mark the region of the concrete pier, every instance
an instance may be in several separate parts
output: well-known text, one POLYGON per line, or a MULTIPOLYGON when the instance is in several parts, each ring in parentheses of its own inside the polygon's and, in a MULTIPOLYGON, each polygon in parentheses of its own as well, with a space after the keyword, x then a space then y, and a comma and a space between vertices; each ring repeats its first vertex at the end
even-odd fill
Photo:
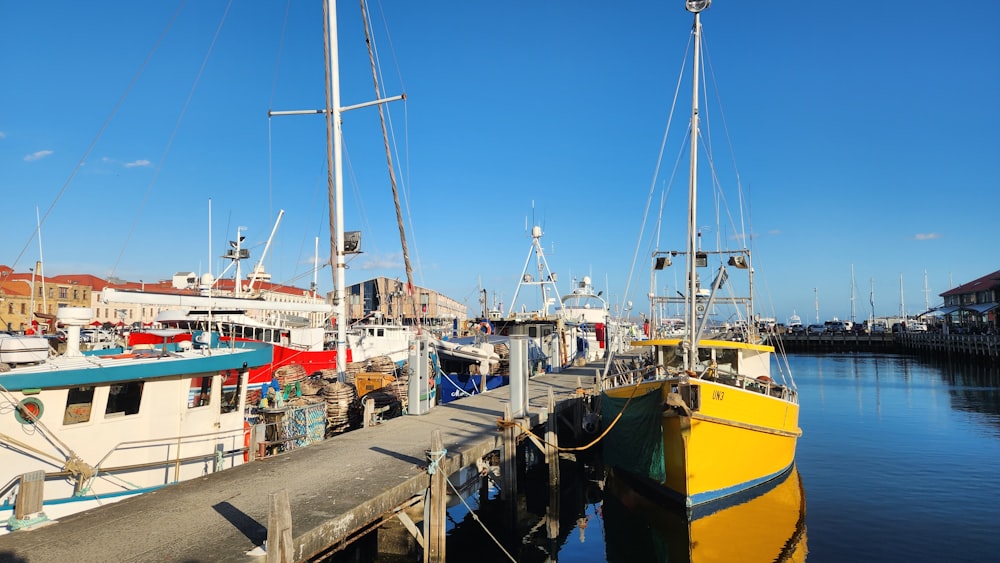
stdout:
MULTIPOLYGON (((428 487, 427 456, 435 430, 439 430, 446 454, 439 464, 447 476, 471 465, 503 445, 497 423, 509 403, 510 391, 504 387, 437 407, 423 416, 406 416, 337 436, 321 443, 217 473, 62 519, 59 523, 0 536, 0 561, 36 562, 95 561, 265 561, 259 548, 268 536, 267 527, 277 493, 286 494, 291 514, 290 547, 281 542, 281 552, 291 554, 290 561, 304 561, 346 545, 422 495, 428 487)), ((548 421, 549 392, 553 394, 556 414, 573 406, 581 397, 578 385, 591 392, 598 364, 553 374, 535 375, 527 386, 529 408, 521 424, 531 428, 548 421)))

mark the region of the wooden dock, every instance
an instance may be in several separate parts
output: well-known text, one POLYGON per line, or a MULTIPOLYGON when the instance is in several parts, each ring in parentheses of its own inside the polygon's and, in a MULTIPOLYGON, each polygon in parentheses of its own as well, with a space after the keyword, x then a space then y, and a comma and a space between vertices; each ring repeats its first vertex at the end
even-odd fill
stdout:
POLYGON ((789 352, 824 353, 859 352, 910 354, 939 356, 944 358, 993 361, 1000 361, 1000 336, 990 335, 948 334, 923 332, 905 332, 901 333, 867 334, 843 333, 803 334, 780 334, 770 335, 773 344, 782 347, 789 352))
MULTIPOLYGON (((265 542, 271 503, 286 493, 291 514, 290 561, 305 561, 343 545, 378 526, 385 519, 423 495, 429 484, 427 455, 434 431, 439 430, 446 453, 440 464, 446 476, 476 465, 485 456, 501 448, 503 433, 497 427, 511 396, 507 386, 433 408, 425 415, 399 417, 370 428, 352 431, 310 446, 167 487, 160 490, 62 519, 59 523, 0 536, 0 562, 131 561, 264 561, 264 557, 247 554, 265 542)), ((555 413, 561 418, 594 389, 597 363, 556 374, 540 374, 531 378, 528 385, 529 415, 522 420, 523 426, 534 427, 549 420, 547 405, 550 392, 554 394, 555 413)))

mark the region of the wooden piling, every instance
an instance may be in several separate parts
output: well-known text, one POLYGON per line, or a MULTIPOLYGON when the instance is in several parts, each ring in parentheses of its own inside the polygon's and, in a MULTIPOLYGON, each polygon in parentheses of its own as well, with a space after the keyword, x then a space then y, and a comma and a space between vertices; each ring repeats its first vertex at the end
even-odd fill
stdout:
POLYGON ((288 493, 285 488, 269 494, 269 506, 267 526, 266 555, 266 563, 289 563, 293 561, 292 529, 292 521, 288 493))
POLYGON ((508 404, 504 406, 504 421, 506 424, 503 430, 502 435, 501 470, 501 499, 506 500, 510 500, 516 496, 516 437, 514 421, 512 414, 511 406, 508 404))
POLYGON ((374 405, 374 400, 372 397, 368 397, 364 400, 363 407, 364 405, 363 418, 363 428, 367 428, 374 425, 374 420, 373 422, 375 408, 374 405))
POLYGON ((546 460, 548 467, 549 501, 547 511, 547 536, 550 540, 558 538, 559 533, 559 483, 560 479, 557 425, 558 421, 555 411, 555 400, 551 387, 548 391, 548 414, 546 436, 546 460))
POLYGON ((430 491, 427 510, 428 517, 424 524, 424 534, 426 545, 424 552, 424 563, 444 563, 445 559, 447 512, 447 475, 445 471, 438 463, 444 459, 444 448, 440 429, 435 429, 432 436, 432 445, 429 454, 430 491))

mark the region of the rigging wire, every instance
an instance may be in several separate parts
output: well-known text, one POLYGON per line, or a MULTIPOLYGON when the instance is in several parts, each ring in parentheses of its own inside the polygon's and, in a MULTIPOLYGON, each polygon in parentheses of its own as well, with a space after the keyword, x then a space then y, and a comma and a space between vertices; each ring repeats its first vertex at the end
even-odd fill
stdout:
POLYGON ((94 137, 73 169, 54 199, 36 224, 36 228, 10 266, 14 268, 25 253, 49 215, 67 190, 77 174, 84 165, 87 159, 122 106, 167 35, 186 3, 182 1, 172 15, 170 19, 153 44, 139 68, 133 76, 94 137))
POLYGON ((207 50, 179 114, 152 178, 149 183, 132 224, 127 232, 122 245, 122 249, 111 270, 111 276, 115 273, 129 242, 139 223, 139 219, 163 168, 168 155, 179 132, 181 124, 190 106, 195 93, 216 45, 233 3, 233 0, 229 0, 214 33, 207 50))

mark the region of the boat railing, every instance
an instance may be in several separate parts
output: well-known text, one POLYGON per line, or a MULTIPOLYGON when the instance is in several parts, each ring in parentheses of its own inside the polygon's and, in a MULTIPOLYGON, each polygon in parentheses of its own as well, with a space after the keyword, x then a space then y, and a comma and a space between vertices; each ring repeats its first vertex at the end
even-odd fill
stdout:
MULTIPOLYGON (((94 465, 95 475, 107 475, 117 473, 150 469, 175 467, 175 481, 179 480, 179 472, 181 465, 210 459, 241 454, 248 451, 247 447, 234 448, 197 454, 181 458, 181 446, 222 439, 235 439, 243 434, 243 430, 236 429, 186 436, 174 436, 139 440, 123 441, 116 444, 94 465), (174 453, 166 459, 107 467, 105 465, 114 454, 132 450, 163 446, 176 446, 174 453)), ((71 477, 79 473, 68 468, 44 473, 46 479, 59 479, 71 477)), ((14 477, 0 489, 0 498, 4 498, 17 487, 21 479, 20 475, 14 477)), ((78 488, 84 484, 79 483, 78 488)))
POLYGON ((246 432, 242 429, 234 429, 214 432, 190 435, 126 441, 120 442, 111 448, 99 461, 94 467, 99 473, 110 474, 118 472, 139 470, 160 467, 168 468, 174 466, 174 481, 180 481, 180 467, 187 463, 214 458, 218 461, 214 470, 222 469, 223 459, 228 456, 238 455, 247 451, 247 446, 227 449, 217 449, 209 453, 203 453, 185 457, 181 456, 182 446, 191 446, 195 444, 223 440, 237 440, 246 432), (165 459, 149 462, 109 467, 104 466, 113 455, 131 450, 158 448, 160 447, 174 448, 174 454, 165 459))
POLYGON ((700 375, 700 379, 716 382, 734 387, 767 395, 787 401, 797 402, 797 395, 795 390, 776 382, 768 376, 759 376, 755 377, 729 371, 723 371, 710 366, 700 375))

